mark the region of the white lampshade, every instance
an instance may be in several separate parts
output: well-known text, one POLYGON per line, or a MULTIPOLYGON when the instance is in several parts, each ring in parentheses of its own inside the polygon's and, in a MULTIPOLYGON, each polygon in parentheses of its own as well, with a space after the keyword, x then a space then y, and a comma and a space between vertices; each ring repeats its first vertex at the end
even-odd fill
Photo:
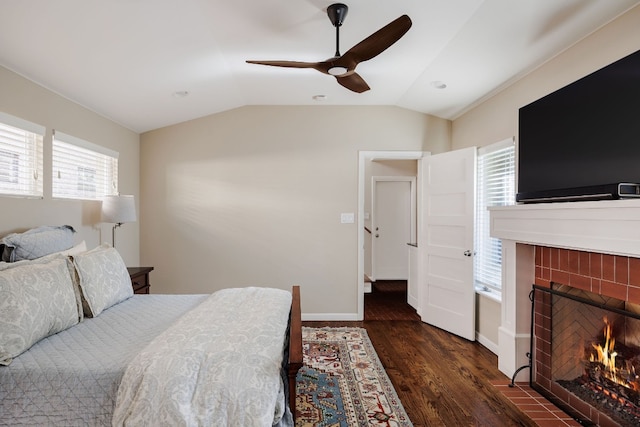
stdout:
POLYGON ((133 195, 115 195, 113 196, 106 196, 102 202, 102 222, 121 224, 124 223, 135 222, 136 220, 135 200, 133 195))

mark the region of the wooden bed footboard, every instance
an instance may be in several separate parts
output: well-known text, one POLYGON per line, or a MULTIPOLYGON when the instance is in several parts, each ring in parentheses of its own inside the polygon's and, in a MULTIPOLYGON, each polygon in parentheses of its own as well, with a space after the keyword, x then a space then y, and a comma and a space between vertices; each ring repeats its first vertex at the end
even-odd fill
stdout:
POLYGON ((303 365, 302 338, 302 329, 300 298, 300 286, 295 284, 292 288, 292 303, 290 315, 290 325, 288 369, 289 406, 295 422, 296 416, 296 377, 299 370, 303 365))

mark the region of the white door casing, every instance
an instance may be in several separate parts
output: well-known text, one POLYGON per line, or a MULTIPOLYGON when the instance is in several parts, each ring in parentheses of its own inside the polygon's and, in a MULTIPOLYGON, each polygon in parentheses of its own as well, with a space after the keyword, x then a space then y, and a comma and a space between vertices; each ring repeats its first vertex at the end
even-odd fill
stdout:
POLYGON ((409 246, 409 276, 407 282, 407 303, 418 311, 419 307, 419 296, 420 274, 421 267, 419 257, 419 251, 417 246, 409 246))
POLYGON ((409 176, 395 176, 391 177, 372 177, 372 248, 372 275, 374 280, 408 280, 408 243, 414 243, 416 232, 416 178, 409 176))
POLYGON ((475 340, 475 292, 473 280, 474 228, 475 198, 476 147, 463 149, 422 158, 422 184, 423 200, 422 211, 424 228, 420 231, 419 251, 423 266, 422 273, 423 288, 419 312, 423 321, 469 340, 475 340))

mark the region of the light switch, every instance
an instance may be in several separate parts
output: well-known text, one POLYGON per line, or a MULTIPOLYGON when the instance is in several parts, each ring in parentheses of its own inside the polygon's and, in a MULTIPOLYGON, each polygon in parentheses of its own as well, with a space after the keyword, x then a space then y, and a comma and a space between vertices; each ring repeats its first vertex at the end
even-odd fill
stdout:
POLYGON ((341 223, 345 224, 346 223, 354 223, 355 221, 355 214, 353 213, 342 213, 341 216, 341 223))

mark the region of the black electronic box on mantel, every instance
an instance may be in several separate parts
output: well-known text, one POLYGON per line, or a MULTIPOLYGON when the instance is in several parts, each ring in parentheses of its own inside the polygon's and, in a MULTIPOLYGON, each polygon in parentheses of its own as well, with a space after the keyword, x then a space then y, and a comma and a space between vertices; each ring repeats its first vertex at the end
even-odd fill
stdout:
POLYGON ((632 198, 640 198, 640 50, 521 108, 519 112, 518 161, 518 190, 516 201, 524 203, 632 198))

